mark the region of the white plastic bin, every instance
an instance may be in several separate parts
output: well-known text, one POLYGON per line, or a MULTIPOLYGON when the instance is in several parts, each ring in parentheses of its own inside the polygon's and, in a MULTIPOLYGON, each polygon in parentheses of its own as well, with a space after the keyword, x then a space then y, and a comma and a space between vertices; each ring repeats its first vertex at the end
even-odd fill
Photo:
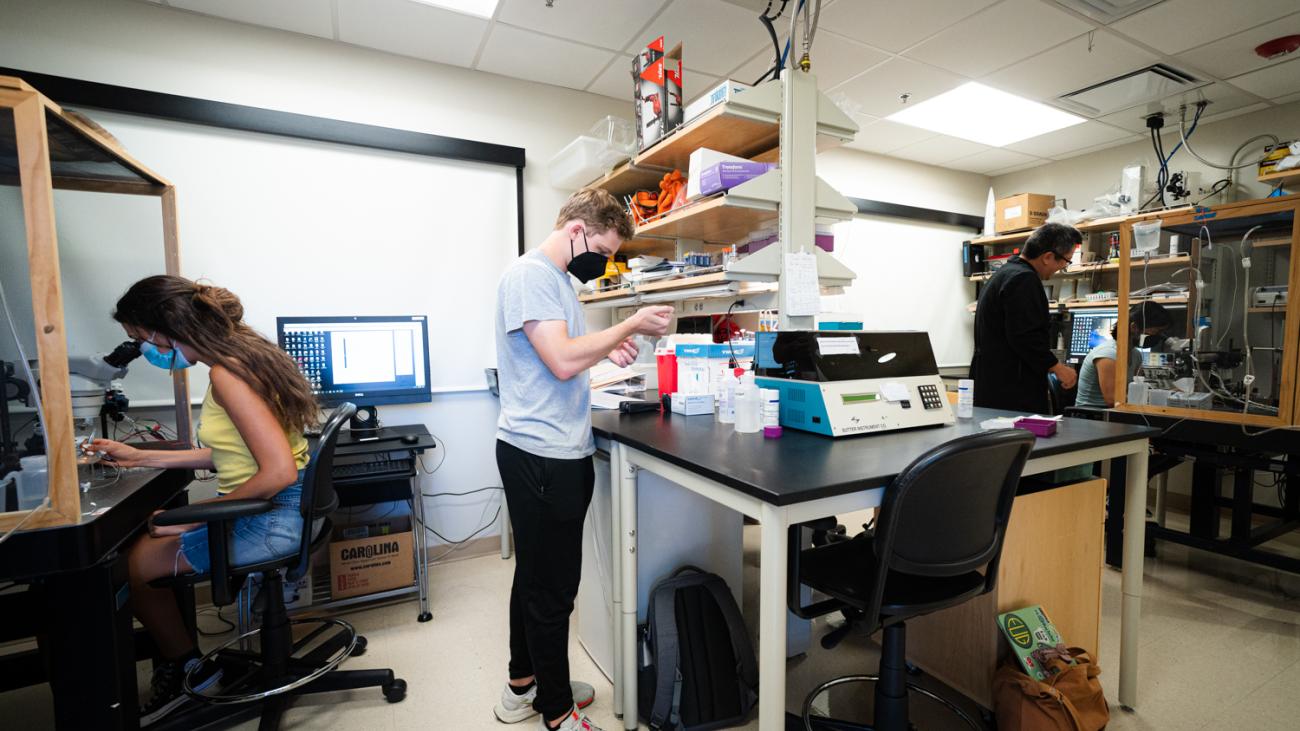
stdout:
POLYGON ((618 162, 628 157, 625 153, 611 149, 604 140, 584 135, 577 138, 558 153, 550 161, 548 167, 551 184, 557 188, 573 190, 592 182, 618 162))

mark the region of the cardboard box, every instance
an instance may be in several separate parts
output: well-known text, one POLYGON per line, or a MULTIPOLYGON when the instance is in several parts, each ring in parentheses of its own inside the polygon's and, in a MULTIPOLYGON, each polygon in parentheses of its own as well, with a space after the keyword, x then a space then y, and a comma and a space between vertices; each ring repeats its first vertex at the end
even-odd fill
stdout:
POLYGON ((707 414, 712 415, 714 411, 714 398, 710 393, 698 394, 684 394, 679 392, 671 395, 670 404, 672 413, 682 415, 700 415, 707 414))
POLYGON ((687 200, 701 197, 700 186, 701 173, 706 169, 721 162, 747 162, 744 158, 701 147, 690 153, 688 161, 687 174, 687 200))
POLYGON ((1048 212, 1055 200, 1054 195, 1042 194, 1022 193, 996 200, 995 229, 997 234, 1007 233, 1035 228, 1046 222, 1048 212))
POLYGON ((633 58, 634 103, 636 112, 638 149, 644 150, 681 125, 683 121, 682 90, 682 47, 680 43, 670 51, 664 53, 665 43, 661 35, 633 58))
POLYGON ((408 586, 414 582, 414 554, 411 530, 402 532, 353 540, 338 540, 330 542, 331 599, 337 599, 368 594, 408 586))
POLYGON ((733 162, 729 161, 722 161, 706 168, 699 173, 699 194, 705 196, 728 190, 752 179, 760 176, 776 168, 776 164, 748 161, 733 162))
POLYGON ((735 95, 752 88, 752 86, 731 80, 725 80, 704 94, 698 97, 687 105, 684 112, 684 119, 688 122, 699 116, 718 104, 728 101, 735 95))

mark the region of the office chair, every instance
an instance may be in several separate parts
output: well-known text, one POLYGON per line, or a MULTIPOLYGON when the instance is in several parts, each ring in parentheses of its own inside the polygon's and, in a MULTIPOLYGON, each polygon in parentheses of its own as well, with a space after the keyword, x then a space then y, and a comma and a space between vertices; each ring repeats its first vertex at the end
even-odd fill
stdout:
POLYGON ((1051 415, 1061 415, 1073 407, 1077 396, 1077 390, 1067 390, 1063 388, 1060 381, 1054 373, 1048 373, 1049 397, 1051 415))
MULTIPOLYGON (((962 437, 936 447, 914 460, 886 488, 873 533, 802 551, 791 536, 788 604, 795 614, 806 619, 845 609, 846 625, 865 621, 872 631, 884 629, 879 674, 846 676, 821 684, 806 697, 801 718, 788 717, 789 726, 810 731, 910 731, 908 688, 942 704, 976 730, 983 728, 951 701, 906 681, 905 620, 958 605, 994 590, 1003 541, 1021 473, 1036 438, 1024 430, 999 430, 962 437), (811 715, 812 703, 823 691, 849 682, 875 682, 874 726, 864 726, 811 715), (831 597, 808 606, 800 606, 801 584, 831 597)), ((822 639, 822 645, 829 650, 848 633, 839 628, 822 639)))
POLYGON ((226 723, 254 715, 260 707, 260 731, 277 730, 290 696, 379 686, 389 703, 403 700, 407 684, 390 669, 336 670, 343 660, 364 651, 365 641, 348 622, 334 618, 289 620, 283 598, 284 572, 291 582, 307 573, 312 553, 329 541, 332 525, 328 516, 339 503, 332 484, 332 465, 339 429, 356 412, 356 405, 347 402, 330 413, 303 477, 301 511, 305 527, 297 553, 250 566, 230 566, 226 544, 235 518, 267 512, 273 507, 270 500, 245 499, 193 504, 166 511, 154 517, 156 526, 204 522, 208 524, 211 573, 165 578, 151 583, 157 587, 210 581, 213 605, 229 605, 251 574, 261 574, 260 604, 264 602, 261 626, 227 642, 203 657, 201 663, 220 662, 226 682, 219 693, 195 692, 189 680, 200 667, 196 666, 184 678, 185 692, 203 704, 158 723, 150 728, 200 729, 217 722, 226 723), (234 648, 254 637, 260 637, 260 653, 234 648), (295 642, 292 626, 317 625, 295 642), (333 628, 335 633, 314 644, 333 628))

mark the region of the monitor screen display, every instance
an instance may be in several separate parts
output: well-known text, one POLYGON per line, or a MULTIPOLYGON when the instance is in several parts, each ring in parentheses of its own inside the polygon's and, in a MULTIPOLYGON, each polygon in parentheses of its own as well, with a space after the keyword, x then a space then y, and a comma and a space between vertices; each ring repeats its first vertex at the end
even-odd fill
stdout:
POLYGON ((1113 340, 1111 332, 1118 320, 1118 309, 1080 309, 1073 311, 1069 347, 1069 355, 1080 358, 1085 357, 1090 350, 1098 345, 1113 340))
POLYGON ((362 406, 424 402, 431 401, 426 318, 422 316, 331 316, 327 317, 277 317, 277 330, 279 346, 292 357, 311 384, 313 391, 324 405, 335 405, 349 400, 362 406))

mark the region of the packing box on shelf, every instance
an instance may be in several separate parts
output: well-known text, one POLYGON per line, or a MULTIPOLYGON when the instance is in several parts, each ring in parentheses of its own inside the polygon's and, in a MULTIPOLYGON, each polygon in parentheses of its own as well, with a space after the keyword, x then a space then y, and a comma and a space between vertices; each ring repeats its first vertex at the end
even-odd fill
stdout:
POLYGON ((996 200, 996 214, 995 231, 999 234, 1025 230, 1035 228, 1046 222, 1048 212, 1055 200, 1054 195, 1046 194, 1021 193, 996 200))
POLYGON ((683 123, 682 91, 682 47, 680 43, 665 54, 664 36, 660 36, 633 58, 634 101, 637 121, 637 141, 639 149, 644 150, 683 123))

